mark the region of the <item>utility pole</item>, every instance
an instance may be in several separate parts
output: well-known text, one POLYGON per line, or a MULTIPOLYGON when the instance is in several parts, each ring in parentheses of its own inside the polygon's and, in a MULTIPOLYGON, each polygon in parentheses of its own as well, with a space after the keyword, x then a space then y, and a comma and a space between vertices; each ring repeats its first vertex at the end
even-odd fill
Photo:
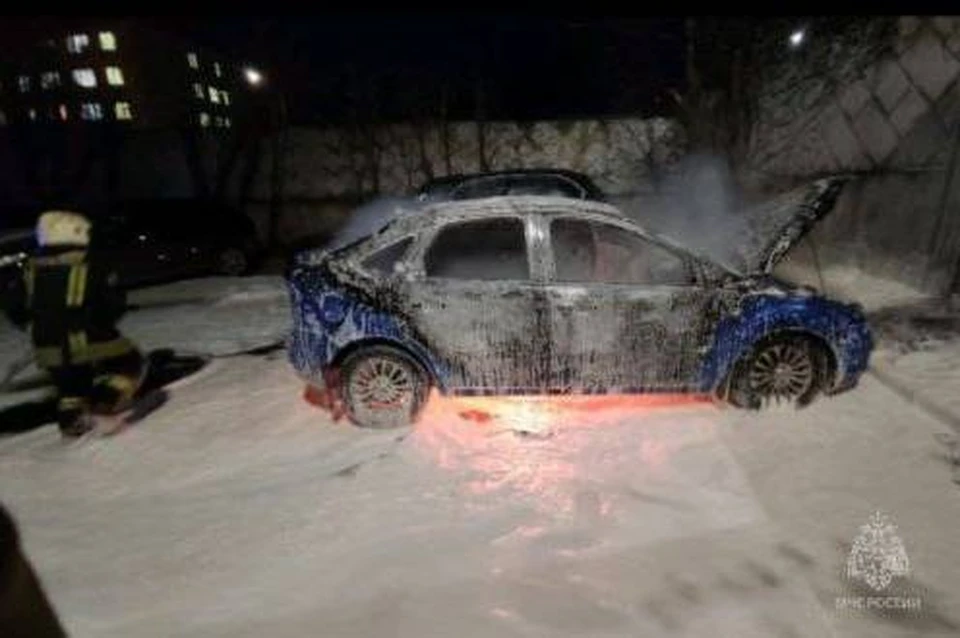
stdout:
POLYGON ((272 250, 277 247, 280 221, 283 213, 284 171, 284 163, 287 146, 288 131, 286 99, 279 89, 276 93, 276 100, 272 101, 271 110, 275 115, 276 128, 272 137, 271 197, 270 202, 268 236, 268 248, 272 250))
MULTIPOLYGON (((265 101, 267 128, 271 135, 271 157, 270 198, 268 215, 267 244, 268 249, 272 250, 277 247, 279 226, 283 208, 284 162, 287 145, 287 134, 288 124, 286 100, 281 86, 274 83, 272 88, 268 85, 265 93, 261 93, 261 97, 265 101)), ((260 90, 268 82, 260 71, 248 66, 244 72, 247 81, 253 90, 260 90)))

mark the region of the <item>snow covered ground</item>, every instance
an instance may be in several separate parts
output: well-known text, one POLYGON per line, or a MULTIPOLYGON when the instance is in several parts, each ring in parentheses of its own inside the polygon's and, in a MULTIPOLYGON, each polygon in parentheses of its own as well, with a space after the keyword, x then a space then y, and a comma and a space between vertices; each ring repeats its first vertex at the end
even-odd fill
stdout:
MULTIPOLYGON (((128 304, 137 309, 126 314, 120 324, 120 329, 136 341, 144 351, 160 348, 172 348, 183 354, 194 353, 213 356, 228 356, 283 342, 289 329, 290 315, 287 293, 280 276, 255 276, 241 279, 218 277, 190 280, 133 291, 128 297, 128 304)), ((17 359, 30 353, 28 338, 0 317, 0 371, 4 371, 17 359)), ((10 405, 43 394, 43 391, 29 390, 25 392, 0 394, 0 406, 10 405)), ((16 377, 17 382, 43 375, 31 364, 16 377)))
MULTIPOLYGON (((960 526, 960 498, 933 435, 944 426, 868 374, 856 390, 799 411, 738 412, 695 397, 526 399, 432 399, 417 427, 391 431, 366 431, 336 422, 301 399, 301 387, 280 352, 219 358, 197 375, 174 387, 170 403, 138 427, 116 438, 66 448, 52 426, 0 439, 0 495, 22 527, 25 548, 72 637, 139 636, 584 636, 888 637, 960 634, 960 556, 954 538, 960 526), (909 574, 877 593, 843 573, 854 539, 876 510, 890 516, 909 557, 909 574), (850 600, 883 596, 920 601, 921 610, 851 609, 850 600), (534 435, 517 436, 517 422, 534 435)), ((278 279, 188 282, 141 293, 123 327, 141 343, 223 355, 276 341, 286 330, 286 300, 278 279)), ((0 330, 4 358, 17 337, 0 330)))

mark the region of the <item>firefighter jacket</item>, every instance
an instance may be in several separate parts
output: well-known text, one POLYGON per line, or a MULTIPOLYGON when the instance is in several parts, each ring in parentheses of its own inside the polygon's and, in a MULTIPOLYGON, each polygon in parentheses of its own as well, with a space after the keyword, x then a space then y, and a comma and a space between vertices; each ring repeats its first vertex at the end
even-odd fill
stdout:
POLYGON ((116 325, 126 308, 125 294, 117 285, 117 277, 91 256, 86 247, 51 246, 39 248, 24 268, 19 304, 11 314, 12 320, 30 331, 38 365, 49 369, 67 365, 95 364, 99 361, 129 354, 135 346, 118 332, 116 325))

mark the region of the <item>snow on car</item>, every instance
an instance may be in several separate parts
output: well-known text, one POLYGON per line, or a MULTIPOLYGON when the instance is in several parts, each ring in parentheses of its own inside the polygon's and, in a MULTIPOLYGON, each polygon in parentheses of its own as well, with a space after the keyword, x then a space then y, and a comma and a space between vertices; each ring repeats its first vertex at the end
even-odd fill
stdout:
POLYGON ((770 271, 787 250, 833 207, 844 182, 839 179, 819 180, 744 214, 753 233, 739 246, 737 264, 717 263, 665 237, 654 235, 613 207, 601 202, 537 196, 496 197, 436 204, 390 222, 372 234, 332 251, 301 253, 287 276, 294 318, 288 357, 313 394, 330 406, 342 406, 354 424, 370 427, 402 426, 415 420, 432 386, 447 394, 709 392, 739 407, 757 408, 770 401, 787 401, 803 407, 821 393, 830 394, 852 388, 867 365, 873 341, 861 308, 773 278, 770 271))

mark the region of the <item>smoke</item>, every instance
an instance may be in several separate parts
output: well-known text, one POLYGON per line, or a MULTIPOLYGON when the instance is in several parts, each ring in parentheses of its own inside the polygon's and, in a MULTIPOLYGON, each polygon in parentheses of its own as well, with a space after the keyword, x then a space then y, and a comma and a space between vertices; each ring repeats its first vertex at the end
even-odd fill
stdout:
POLYGON ((395 219, 405 215, 414 214, 422 208, 422 204, 414 197, 382 197, 363 204, 351 212, 345 224, 339 228, 326 247, 330 250, 335 250, 352 242, 368 236, 376 232, 395 219))
POLYGON ((745 267, 740 249, 751 232, 746 220, 741 214, 744 207, 744 199, 728 163, 722 158, 705 155, 692 155, 681 162, 676 172, 664 181, 659 195, 648 201, 635 200, 621 205, 624 212, 650 231, 663 235, 715 261, 740 269, 745 267))

